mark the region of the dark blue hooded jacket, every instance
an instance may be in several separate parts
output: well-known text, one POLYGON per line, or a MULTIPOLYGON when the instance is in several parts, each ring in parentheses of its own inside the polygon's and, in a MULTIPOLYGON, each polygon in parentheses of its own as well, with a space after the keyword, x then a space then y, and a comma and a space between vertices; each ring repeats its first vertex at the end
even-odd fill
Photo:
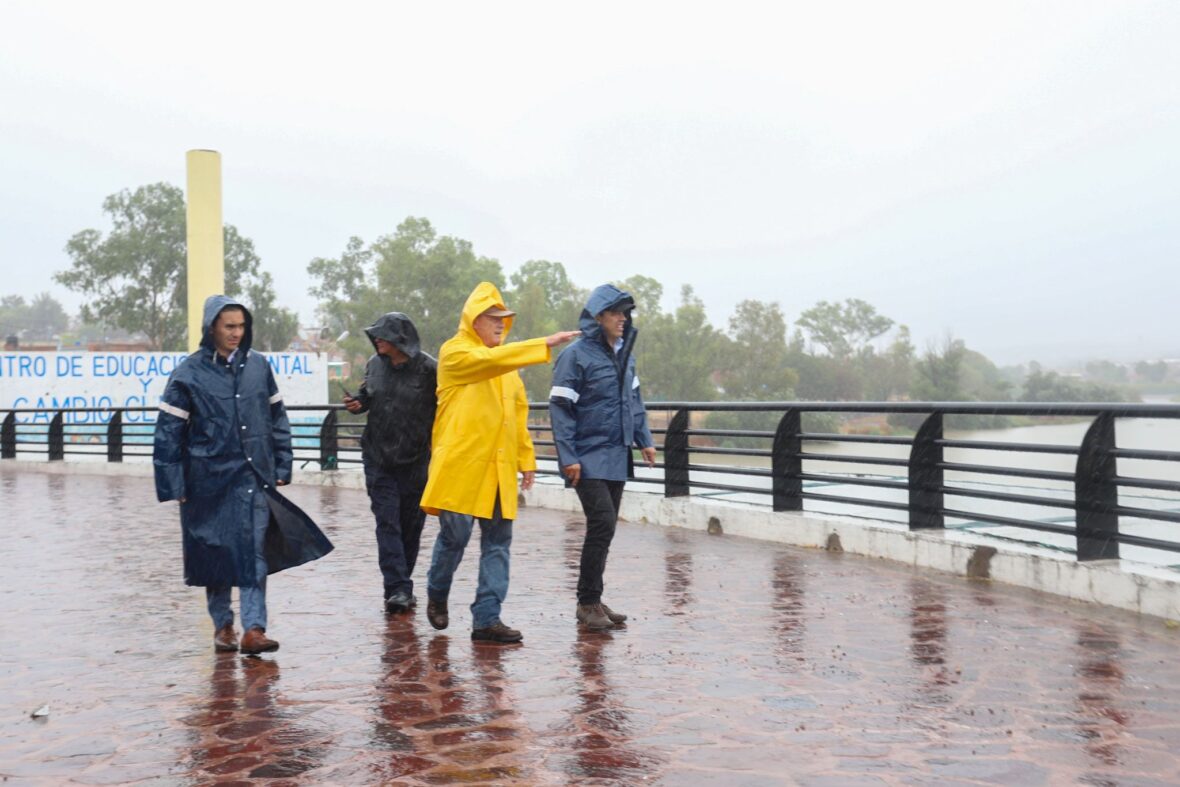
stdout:
POLYGON ((275 491, 276 481, 291 481, 293 459, 289 423, 270 365, 262 355, 251 351, 253 317, 242 305, 222 294, 206 299, 202 323, 203 337, 199 349, 173 370, 162 397, 155 432, 153 459, 158 500, 163 501, 186 499, 180 506, 183 541, 185 582, 190 585, 220 585, 251 586, 257 584, 251 509, 251 491, 260 489, 266 494, 271 514, 264 549, 269 574, 316 559, 334 549, 327 538, 306 514, 275 491), (211 330, 218 315, 229 306, 243 310, 247 329, 230 365, 217 356, 211 330))
POLYGON ((582 478, 625 481, 632 473, 632 447, 645 448, 653 445, 632 351, 637 334, 629 314, 634 302, 630 295, 611 285, 601 285, 592 292, 580 318, 582 337, 563 350, 556 361, 550 398, 550 415, 560 466, 580 464, 582 478), (626 309, 628 314, 618 353, 608 346, 596 316, 609 308, 626 309))

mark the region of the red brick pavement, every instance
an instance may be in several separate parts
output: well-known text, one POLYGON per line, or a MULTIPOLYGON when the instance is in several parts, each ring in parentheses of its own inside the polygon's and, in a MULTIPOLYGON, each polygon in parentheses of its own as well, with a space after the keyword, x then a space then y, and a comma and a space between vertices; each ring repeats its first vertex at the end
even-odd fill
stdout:
MULTIPOLYGON (((504 619, 526 633, 522 647, 477 646, 468 639, 475 559, 470 553, 455 582, 451 630, 435 633, 421 615, 385 620, 367 499, 358 491, 294 486, 288 493, 324 525, 339 549, 322 561, 271 577, 271 634, 283 643, 279 653, 259 659, 214 654, 201 590, 182 586, 176 508, 157 504, 146 479, 48 475, 0 466, 0 633, 0 775, 9 784, 438 784, 1160 785, 1180 783, 1180 635, 1159 621, 1019 590, 910 570, 897 564, 657 526, 621 524, 608 570, 606 601, 633 616, 627 628, 600 634, 579 633, 572 620, 581 523, 563 514, 525 509, 516 525, 512 587, 504 619), (49 717, 29 718, 44 703, 49 717)), ((434 521, 429 519, 417 594, 422 595, 434 521)))

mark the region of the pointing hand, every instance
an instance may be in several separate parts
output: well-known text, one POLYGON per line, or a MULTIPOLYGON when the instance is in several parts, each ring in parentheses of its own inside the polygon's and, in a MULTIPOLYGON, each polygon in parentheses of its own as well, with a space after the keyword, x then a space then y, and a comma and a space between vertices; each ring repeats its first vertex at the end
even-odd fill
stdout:
POLYGON ((546 338, 546 345, 550 348, 564 344, 581 335, 580 329, 575 331, 563 331, 552 334, 546 338))

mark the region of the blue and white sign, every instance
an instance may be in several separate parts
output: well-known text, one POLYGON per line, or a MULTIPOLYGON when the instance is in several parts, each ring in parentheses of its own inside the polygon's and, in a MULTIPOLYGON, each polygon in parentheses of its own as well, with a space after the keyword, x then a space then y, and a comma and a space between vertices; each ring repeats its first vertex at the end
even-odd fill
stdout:
MULTIPOLYGON (((37 408, 83 408, 154 407, 158 405, 169 376, 175 367, 187 358, 187 353, 135 352, 0 352, 0 409, 37 408)), ((328 398, 327 357, 311 353, 264 353, 271 366, 286 404, 324 404, 328 398)), ((109 420, 110 413, 67 413, 63 422, 73 424, 102 424, 109 420)), ((52 415, 45 413, 17 413, 19 423, 48 423, 52 415)), ((155 413, 124 413, 125 423, 154 423, 155 413)))

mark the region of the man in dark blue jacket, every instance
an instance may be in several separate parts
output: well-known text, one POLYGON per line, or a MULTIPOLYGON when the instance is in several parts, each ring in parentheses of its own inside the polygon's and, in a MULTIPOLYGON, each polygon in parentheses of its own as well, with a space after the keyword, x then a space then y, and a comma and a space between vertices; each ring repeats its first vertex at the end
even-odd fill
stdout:
POLYGON ((624 622, 627 617, 602 604, 603 575, 618 516, 625 480, 633 475, 632 447, 638 447, 647 465, 654 465, 655 451, 632 352, 637 333, 632 323, 633 297, 608 283, 594 289, 579 319, 583 337, 564 350, 556 361, 550 398, 550 413, 560 470, 577 492, 587 519, 577 590, 577 621, 591 629, 604 629, 624 622))
POLYGON ((432 430, 436 408, 437 361, 421 350, 418 333, 410 318, 398 311, 385 314, 364 331, 377 351, 367 362, 364 380, 355 398, 347 394, 342 401, 351 413, 369 413, 362 437, 362 453, 367 487, 376 524, 379 566, 383 576, 385 607, 388 614, 407 612, 414 604, 412 573, 417 559, 425 515, 419 505, 428 474, 432 430))
POLYGON ((230 603, 231 587, 239 587, 243 634, 239 648, 250 654, 278 650, 278 642, 266 636, 267 618, 265 595, 266 575, 322 557, 334 548, 308 516, 274 489, 291 481, 293 457, 288 419, 268 361, 252 349, 252 316, 242 305, 223 295, 213 295, 205 301, 201 347, 173 370, 161 399, 155 433, 153 459, 158 500, 180 502, 186 584, 206 587, 207 605, 215 627, 214 644, 216 651, 239 650, 230 603))

